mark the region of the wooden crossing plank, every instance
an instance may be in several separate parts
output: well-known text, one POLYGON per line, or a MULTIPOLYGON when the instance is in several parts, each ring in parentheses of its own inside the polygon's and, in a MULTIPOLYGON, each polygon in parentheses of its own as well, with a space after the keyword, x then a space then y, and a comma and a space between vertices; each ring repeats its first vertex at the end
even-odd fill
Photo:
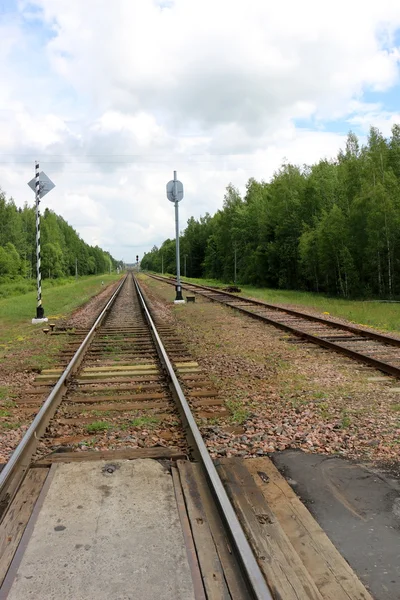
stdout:
POLYGON ((289 485, 269 459, 264 457, 246 460, 246 466, 265 498, 303 563, 312 577, 325 600, 372 600, 370 595, 351 568, 303 504, 289 485))
POLYGON ((225 581, 223 570, 213 539, 212 533, 209 526, 200 497, 199 490, 190 468, 186 469, 182 466, 180 469, 180 478, 183 492, 184 492, 188 514, 190 520, 193 537, 196 545, 197 555, 208 600, 232 600, 225 581))
POLYGON ((205 515, 201 518, 205 521, 211 531, 214 544, 218 554, 218 557, 222 566, 225 580, 230 592, 230 597, 236 600, 248 600, 248 590, 242 577, 240 568, 230 547, 231 542, 226 536, 224 527, 209 488, 205 481, 203 470, 199 463, 193 463, 179 460, 177 464, 181 478, 190 484, 185 489, 185 501, 189 496, 193 496, 192 500, 199 509, 205 515))
POLYGON ((103 460, 109 461, 118 460, 133 460, 139 458, 168 459, 182 459, 186 458, 184 453, 178 448, 174 447, 164 448, 166 447, 151 447, 149 448, 127 448, 115 450, 97 451, 73 452, 52 453, 40 459, 33 465, 34 467, 45 466, 50 466, 51 464, 65 462, 79 462, 103 460))
POLYGON ((48 468, 43 468, 39 469, 30 469, 26 475, 0 526, 0 586, 3 581, 25 529, 35 504, 48 474, 48 468))
POLYGON ((193 536, 191 529, 183 492, 181 482, 179 471, 175 466, 171 466, 171 472, 174 488, 176 503, 182 528, 182 532, 185 544, 187 557, 191 572, 194 590, 194 593, 196 600, 207 600, 203 580, 201 574, 193 536))
POLYGON ((310 575, 304 566, 274 514, 269 507, 261 491, 244 465, 240 460, 222 459, 217 467, 232 502, 237 511, 243 527, 256 554, 259 564, 265 575, 271 589, 277 597, 287 600, 322 600, 323 598, 310 575))

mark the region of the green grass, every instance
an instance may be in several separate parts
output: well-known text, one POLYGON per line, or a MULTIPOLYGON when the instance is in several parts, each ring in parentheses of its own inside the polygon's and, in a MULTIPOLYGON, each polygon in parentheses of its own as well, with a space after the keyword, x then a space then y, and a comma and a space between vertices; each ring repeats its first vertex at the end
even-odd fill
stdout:
POLYGON ((141 416, 143 417, 138 417, 134 419, 130 422, 131 426, 136 427, 153 427, 159 423, 159 419, 157 417, 149 416, 141 416))
MULTIPOLYGON (((90 276, 71 281, 59 286, 49 285, 45 280, 43 284, 42 296, 45 315, 51 320, 56 320, 67 315, 86 302, 94 295, 100 292, 103 287, 102 280, 105 285, 117 280, 121 276, 114 274, 106 274, 99 276, 90 276)), ((0 345, 12 342, 23 342, 25 338, 34 328, 31 324, 31 319, 35 316, 36 308, 36 291, 8 298, 0 298, 0 345)))
POLYGON ((111 424, 103 421, 98 421, 91 423, 86 426, 86 430, 90 433, 95 433, 109 430, 112 426, 111 424))
POLYGON ((9 400, 8 399, 10 395, 8 386, 0 386, 0 401, 7 400, 9 400))
MULTIPOLYGON (((332 316, 346 319, 356 324, 365 325, 388 331, 400 332, 400 303, 390 303, 375 301, 361 301, 329 297, 321 294, 306 292, 286 290, 277 290, 244 285, 239 285, 242 291, 240 295, 251 297, 275 304, 284 304, 293 305, 301 310, 301 307, 307 307, 323 313, 328 313, 332 316)), ((186 278, 181 279, 186 281, 211 286, 226 287, 227 284, 214 280, 186 278)))
POLYGON ((13 296, 20 295, 27 293, 35 289, 36 285, 36 281, 32 279, 31 280, 21 279, 11 283, 0 283, 0 298, 5 298, 13 296))
POLYGON ((321 416, 324 420, 330 419, 331 415, 330 407, 328 402, 320 402, 317 404, 317 408, 321 416))
POLYGON ((342 429, 346 429, 350 426, 352 422, 350 417, 347 411, 343 409, 342 414, 341 421, 341 425, 342 429))
POLYGON ((227 406, 231 412, 230 419, 231 422, 240 425, 244 424, 247 419, 248 419, 250 411, 245 406, 241 401, 235 400, 230 400, 226 402, 227 406))
POLYGON ((7 430, 12 430, 17 429, 21 425, 20 423, 8 422, 4 422, 0 424, 0 429, 7 430))

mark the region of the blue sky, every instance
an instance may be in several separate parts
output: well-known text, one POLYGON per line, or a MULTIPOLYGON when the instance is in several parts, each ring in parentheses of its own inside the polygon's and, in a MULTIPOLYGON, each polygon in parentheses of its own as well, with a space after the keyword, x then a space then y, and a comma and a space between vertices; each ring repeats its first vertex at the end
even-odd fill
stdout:
POLYGON ((165 185, 176 168, 187 190, 181 208, 183 226, 188 217, 216 211, 222 204, 225 187, 231 182, 243 191, 249 177, 268 180, 284 158, 300 165, 336 156, 350 128, 364 141, 371 124, 378 127, 388 136, 393 123, 400 120, 399 92, 400 2, 387 0, 369 4, 359 0, 339 0, 329 9, 321 1, 266 0, 204 0, 156 2, 152 0, 116 0, 113 4, 91 0, 0 0, 0 71, 3 81, 0 102, 0 186, 20 204, 33 201, 26 183, 32 176, 33 162, 37 157, 57 187, 46 198, 46 205, 64 216, 88 243, 97 243, 128 261, 174 234, 174 216, 165 195, 165 185))

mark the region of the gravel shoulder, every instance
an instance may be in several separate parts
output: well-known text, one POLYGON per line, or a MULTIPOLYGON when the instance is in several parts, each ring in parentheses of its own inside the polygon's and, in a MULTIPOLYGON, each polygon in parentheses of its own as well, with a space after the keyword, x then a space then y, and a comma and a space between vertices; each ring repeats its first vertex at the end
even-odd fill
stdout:
POLYGON ((178 334, 185 342, 192 355, 207 372, 231 411, 230 421, 243 427, 244 433, 218 436, 220 421, 203 433, 213 455, 240 456, 255 456, 291 448, 370 461, 390 463, 397 460, 400 446, 400 395, 397 391, 398 382, 369 367, 310 344, 295 342, 274 327, 262 324, 232 310, 197 296, 195 304, 173 305, 173 287, 142 275, 142 282, 153 305, 153 310, 174 323, 178 334))

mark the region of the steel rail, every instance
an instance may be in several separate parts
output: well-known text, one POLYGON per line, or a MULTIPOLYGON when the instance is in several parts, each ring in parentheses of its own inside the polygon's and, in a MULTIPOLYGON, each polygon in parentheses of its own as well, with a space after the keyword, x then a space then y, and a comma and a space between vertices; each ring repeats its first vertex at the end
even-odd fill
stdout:
MULTIPOLYGON (((305 339, 312 343, 326 348, 340 354, 345 355, 359 362, 365 363, 379 370, 400 379, 400 368, 380 360, 356 351, 331 341, 306 332, 287 324, 278 321, 264 315, 258 314, 241 306, 236 306, 217 298, 212 298, 206 295, 203 296, 209 299, 222 304, 239 311, 246 315, 272 325, 284 331, 305 339)), ((298 316, 308 320, 317 321, 338 329, 347 329, 363 336, 368 340, 368 338, 390 345, 400 346, 400 340, 381 334, 370 332, 353 327, 344 325, 295 311, 292 311, 298 316)), ((161 281, 174 285, 172 281, 153 275, 148 275, 161 281)), ((201 289, 199 290, 200 295, 203 288, 217 293, 217 291, 205 286, 195 286, 201 289)), ((259 302, 252 300, 248 301, 263 307, 264 303, 259 302)), ((282 309, 275 307, 283 312, 287 312, 292 309, 282 309)), ((226 292, 221 292, 222 295, 229 294, 226 292)), ((247 302, 248 298, 241 298, 247 302)), ((183 283, 182 286, 188 288, 183 283)), ((232 294, 234 298, 238 297, 232 294)), ((187 284, 191 286, 194 284, 187 284)))
POLYGON ((97 318, 95 322, 76 352, 37 414, 0 474, 0 505, 3 515, 7 506, 14 496, 30 464, 31 459, 36 449, 39 440, 45 431, 51 418, 55 413, 67 389, 66 385, 70 376, 78 369, 95 334, 113 305, 127 278, 126 275, 97 318))
POLYGON ((169 358, 156 328, 136 278, 132 275, 143 310, 155 341, 158 353, 170 380, 170 386, 176 399, 186 431, 191 444, 194 456, 201 464, 208 480, 212 494, 225 524, 231 541, 234 547, 252 598, 256 600, 274 600, 248 541, 211 458, 198 428, 169 358))
MULTIPOLYGON (((335 329, 339 328, 359 335, 368 338, 395 346, 400 347, 400 339, 391 336, 386 334, 378 333, 360 328, 356 326, 350 325, 327 319, 292 309, 265 302, 261 300, 257 300, 243 296, 239 296, 233 293, 224 291, 219 289, 187 282, 181 282, 182 287, 189 289, 189 286, 202 290, 206 290, 218 294, 224 295, 236 300, 240 300, 258 306, 264 307, 272 310, 284 312, 290 315, 319 323, 335 329)), ((174 281, 167 278, 154 275, 149 273, 148 275, 153 278, 158 279, 174 286, 174 281)))

